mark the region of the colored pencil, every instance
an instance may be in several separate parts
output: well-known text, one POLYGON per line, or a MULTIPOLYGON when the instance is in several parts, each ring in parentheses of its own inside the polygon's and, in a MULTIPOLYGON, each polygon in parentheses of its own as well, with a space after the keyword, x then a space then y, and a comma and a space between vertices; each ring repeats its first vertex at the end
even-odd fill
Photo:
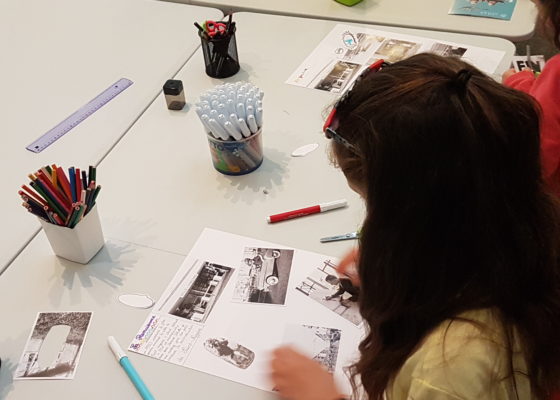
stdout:
POLYGON ((57 167, 57 178, 62 189, 66 197, 69 201, 72 201, 72 196, 69 182, 64 171, 61 167, 57 167))
POLYGON ((87 174, 85 170, 81 170, 81 182, 82 184, 81 189, 86 189, 87 187, 87 174))
POLYGON ((95 202, 100 190, 101 190, 101 185, 98 185, 95 190, 92 197, 91 201, 90 210, 95 204, 95 202))
POLYGON ((70 212, 70 204, 67 199, 64 199, 59 196, 57 191, 49 180, 42 173, 38 173, 36 182, 39 181, 45 186, 45 191, 47 191, 50 196, 57 201, 57 202, 66 212, 70 212))
POLYGON ((91 184, 92 180, 95 180, 92 177, 93 173, 92 171, 94 167, 90 165, 88 169, 88 179, 87 186, 89 187, 91 184))
POLYGON ((25 192, 36 200, 44 206, 47 205, 47 204, 43 198, 42 198, 34 192, 28 187, 26 185, 22 185, 21 188, 23 188, 25 192))
POLYGON ((47 202, 49 206, 49 208, 51 208, 57 212, 58 214, 66 216, 66 212, 57 205, 54 199, 53 199, 44 191, 44 187, 39 180, 35 180, 35 181, 30 182, 31 187, 35 189, 47 202))
POLYGON ((52 183, 54 187, 58 190, 57 173, 56 167, 54 170, 53 168, 51 173, 52 179, 52 183))
POLYGON ((87 171, 72 167, 68 168, 69 180, 64 169, 53 164, 41 168, 34 173, 28 174, 30 180, 29 187, 24 184, 18 192, 23 201, 22 205, 27 211, 44 220, 53 224, 70 228, 74 228, 94 206, 101 187, 96 184, 96 168, 90 165, 87 171))
POLYGON ((75 186, 76 194, 76 201, 80 201, 80 197, 82 188, 81 179, 80 170, 81 169, 77 168, 75 170, 75 182, 76 188, 75 186))
POLYGON ((76 202, 77 201, 76 194, 76 188, 75 171, 74 167, 70 167, 68 170, 69 177, 70 181, 70 185, 72 198, 71 197, 72 202, 76 202))

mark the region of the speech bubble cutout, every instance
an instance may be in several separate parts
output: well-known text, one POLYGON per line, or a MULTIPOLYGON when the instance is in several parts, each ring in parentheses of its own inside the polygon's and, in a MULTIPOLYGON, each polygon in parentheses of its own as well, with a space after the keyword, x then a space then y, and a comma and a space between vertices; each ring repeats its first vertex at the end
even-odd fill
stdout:
POLYGON ((154 300, 149 296, 145 294, 123 294, 118 297, 119 302, 125 305, 136 308, 144 309, 151 308, 154 304, 154 300))

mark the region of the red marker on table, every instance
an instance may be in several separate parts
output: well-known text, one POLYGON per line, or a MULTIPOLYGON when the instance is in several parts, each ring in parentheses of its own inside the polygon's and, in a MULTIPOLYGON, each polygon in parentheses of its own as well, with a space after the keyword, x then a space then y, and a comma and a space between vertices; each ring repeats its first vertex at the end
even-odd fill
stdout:
POLYGON ((309 215, 323 212, 344 207, 348 204, 346 199, 342 199, 338 200, 304 208, 286 212, 269 216, 266 220, 270 223, 273 223, 309 215))

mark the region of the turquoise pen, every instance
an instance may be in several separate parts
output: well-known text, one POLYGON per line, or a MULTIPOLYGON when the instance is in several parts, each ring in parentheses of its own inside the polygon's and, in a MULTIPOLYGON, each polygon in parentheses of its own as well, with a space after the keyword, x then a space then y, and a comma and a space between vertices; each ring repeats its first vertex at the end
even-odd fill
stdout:
POLYGON ((145 400, 153 400, 155 399, 146 386, 137 372, 132 365, 126 354, 122 349, 116 340, 113 336, 108 336, 108 343, 116 358, 119 363, 125 371, 132 382, 141 396, 145 400))

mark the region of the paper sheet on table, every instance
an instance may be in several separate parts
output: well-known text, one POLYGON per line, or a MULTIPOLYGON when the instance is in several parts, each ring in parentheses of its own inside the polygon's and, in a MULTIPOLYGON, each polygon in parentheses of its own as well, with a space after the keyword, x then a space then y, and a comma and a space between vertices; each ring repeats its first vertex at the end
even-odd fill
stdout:
POLYGON ((341 306, 337 312, 304 292, 315 289, 309 287, 309 277, 317 275, 316 271, 325 271, 333 265, 334 259, 322 255, 210 229, 205 229, 128 348, 133 351, 261 389, 272 390, 272 385, 268 378, 270 352, 281 344, 292 343, 293 337, 286 337, 286 327, 299 326, 309 334, 311 329, 322 338, 313 342, 315 346, 331 342, 330 351, 318 352, 313 356, 334 372, 335 379, 350 393, 350 387, 342 369, 357 358, 357 346, 363 334, 362 327, 342 317, 345 307, 341 306))
POLYGON ((494 74, 506 52, 422 37, 383 31, 354 26, 338 24, 319 44, 288 79, 286 83, 298 86, 338 93, 344 92, 361 72, 379 58, 392 63, 402 60, 418 53, 428 52, 446 56, 456 57, 472 64, 488 74, 494 74))

